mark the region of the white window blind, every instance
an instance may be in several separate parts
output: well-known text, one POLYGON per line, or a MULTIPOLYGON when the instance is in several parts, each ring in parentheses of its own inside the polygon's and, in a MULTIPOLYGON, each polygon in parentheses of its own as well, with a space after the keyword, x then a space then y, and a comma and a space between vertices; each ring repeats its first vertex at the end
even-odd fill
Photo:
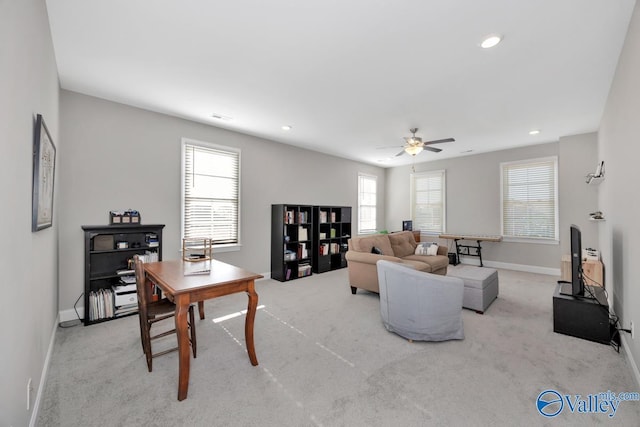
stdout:
POLYGON ((528 238, 535 238, 558 239, 557 169, 557 157, 546 158, 516 162, 502 163, 502 232, 504 236, 528 238))
POLYGON ((360 174, 358 176, 358 211, 359 215, 358 228, 358 233, 361 234, 372 233, 376 231, 377 225, 376 219, 377 203, 377 177, 372 175, 360 174))
POLYGON ((446 208, 445 201, 446 188, 445 177, 445 170, 437 171, 411 174, 411 188, 412 210, 413 229, 428 232, 444 233, 445 229, 446 208))
POLYGON ((215 245, 238 243, 239 215, 239 190, 240 152, 234 149, 188 140, 183 140, 183 238, 212 238, 215 245))

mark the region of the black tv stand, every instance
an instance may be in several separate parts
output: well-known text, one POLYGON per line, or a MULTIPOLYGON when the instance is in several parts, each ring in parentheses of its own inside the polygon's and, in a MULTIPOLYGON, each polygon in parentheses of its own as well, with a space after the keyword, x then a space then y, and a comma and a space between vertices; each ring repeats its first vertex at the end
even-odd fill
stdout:
POLYGON ((603 287, 585 285, 585 294, 590 297, 579 297, 561 294, 562 283, 558 283, 553 299, 553 316, 554 332, 555 332, 609 345, 616 327, 610 323, 609 308, 603 287))

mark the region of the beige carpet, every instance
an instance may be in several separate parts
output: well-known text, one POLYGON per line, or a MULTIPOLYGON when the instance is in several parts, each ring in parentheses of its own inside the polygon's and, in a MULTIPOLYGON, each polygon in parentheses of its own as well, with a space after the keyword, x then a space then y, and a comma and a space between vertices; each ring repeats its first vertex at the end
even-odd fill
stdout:
POLYGON ((552 298, 556 277, 503 270, 499 270, 500 295, 483 316, 464 309, 465 340, 439 343, 409 342, 385 330, 380 320, 378 295, 362 291, 352 296, 344 269, 285 283, 265 279, 257 284, 261 308, 256 316, 255 339, 259 366, 251 367, 244 346, 244 315, 214 324, 211 319, 246 309, 246 296, 241 294, 206 302, 207 319, 198 323, 198 359, 192 360, 188 399, 177 402, 177 354, 173 353, 154 359, 154 371, 148 374, 139 339, 137 316, 100 324, 58 330, 48 378, 42 398, 37 426, 423 426, 605 425, 640 426, 640 401, 621 402, 613 419, 604 414, 571 413, 566 407, 556 418, 545 419, 536 409, 536 399, 543 390, 554 389, 563 394, 584 396, 608 391, 621 392, 640 390, 622 350, 620 354, 608 346, 554 333, 552 323, 552 298))

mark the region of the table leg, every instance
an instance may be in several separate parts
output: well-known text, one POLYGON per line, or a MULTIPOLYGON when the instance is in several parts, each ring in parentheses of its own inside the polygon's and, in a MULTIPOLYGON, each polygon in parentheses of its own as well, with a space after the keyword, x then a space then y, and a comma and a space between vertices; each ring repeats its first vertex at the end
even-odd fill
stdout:
POLYGON ((178 342, 179 364, 179 373, 178 396, 179 402, 187 398, 190 370, 190 353, 189 336, 187 322, 189 303, 185 298, 178 296, 175 301, 176 307, 175 324, 178 342))
POLYGON ((254 322, 257 309, 258 297, 254 287, 254 282, 252 279, 249 284, 247 292, 248 296, 248 306, 245 323, 245 337, 248 354, 252 365, 257 367, 258 363, 254 345, 254 338, 253 334, 254 330, 254 322))
POLYGON ((199 315, 201 320, 205 319, 204 305, 204 301, 199 301, 198 303, 198 307, 199 315))

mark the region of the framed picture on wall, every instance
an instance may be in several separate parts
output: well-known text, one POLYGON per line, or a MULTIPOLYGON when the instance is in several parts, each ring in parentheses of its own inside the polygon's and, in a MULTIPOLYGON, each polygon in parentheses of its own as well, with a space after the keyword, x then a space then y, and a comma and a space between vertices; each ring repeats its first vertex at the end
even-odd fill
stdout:
POLYGON ((38 114, 36 118, 33 147, 33 178, 32 201, 32 231, 38 231, 52 226, 53 217, 54 183, 55 169, 56 149, 44 121, 42 115, 38 114))

